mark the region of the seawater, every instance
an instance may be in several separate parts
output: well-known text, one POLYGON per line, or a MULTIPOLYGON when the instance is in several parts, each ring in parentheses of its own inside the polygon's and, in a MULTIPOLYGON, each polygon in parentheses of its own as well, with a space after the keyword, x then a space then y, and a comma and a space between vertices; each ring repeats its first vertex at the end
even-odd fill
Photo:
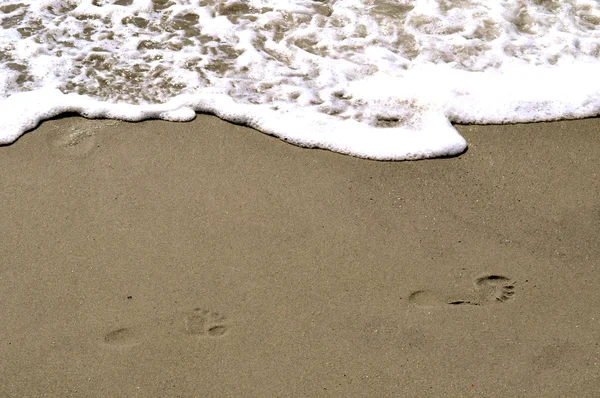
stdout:
POLYGON ((228 121, 245 124, 298 145, 321 148, 372 159, 415 159, 457 154, 467 145, 450 123, 510 123, 586 117, 600 114, 600 3, 595 0, 91 0, 0 0, 0 143, 10 143, 43 120, 65 112, 76 112, 88 118, 192 120, 197 112, 210 112, 228 121))

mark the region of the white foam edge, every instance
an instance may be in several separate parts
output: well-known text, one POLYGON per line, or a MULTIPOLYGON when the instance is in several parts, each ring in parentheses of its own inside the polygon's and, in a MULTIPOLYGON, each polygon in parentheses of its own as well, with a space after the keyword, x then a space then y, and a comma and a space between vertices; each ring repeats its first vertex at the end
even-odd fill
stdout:
MULTIPOLYGON (((497 72, 488 71, 483 73, 456 71, 444 75, 446 82, 451 81, 454 87, 448 87, 445 108, 447 117, 456 123, 489 124, 522 123, 593 117, 600 114, 600 81, 597 77, 598 63, 579 62, 558 67, 540 67, 519 65, 514 67, 506 67, 497 72)), ((425 77, 435 76, 422 71, 425 77)))
POLYGON ((74 112, 89 118, 107 118, 134 121, 156 118, 173 121, 191 121, 197 112, 211 113, 227 121, 246 125, 299 146, 320 148, 364 158, 380 160, 405 160, 457 155, 466 149, 466 142, 449 122, 486 124, 542 121, 591 117, 600 114, 600 80, 596 79, 597 63, 580 63, 556 68, 527 67, 522 65, 495 72, 478 73, 453 70, 426 65, 410 72, 410 79, 416 87, 431 88, 420 90, 426 102, 438 104, 421 116, 422 124, 417 130, 404 128, 376 128, 351 120, 343 120, 301 107, 275 111, 266 105, 239 104, 216 88, 198 94, 178 96, 163 104, 147 105, 112 104, 75 94, 63 94, 57 89, 44 89, 16 94, 0 101, 0 144, 12 143, 25 132, 34 128, 43 120, 68 112, 74 112))
POLYGON ((10 144, 26 132, 34 128, 42 121, 64 113, 73 112, 88 118, 105 118, 129 121, 139 121, 149 119, 160 119, 174 121, 189 121, 195 118, 196 112, 210 113, 230 122, 247 125, 263 132, 299 146, 326 149, 363 158, 379 160, 407 160, 456 155, 465 150, 467 144, 441 112, 427 115, 423 127, 417 131, 399 128, 373 128, 352 120, 341 121, 331 116, 314 112, 308 115, 301 108, 291 111, 276 111, 260 105, 236 104, 230 97, 220 94, 181 95, 164 104, 146 105, 114 104, 99 101, 76 94, 64 94, 57 89, 42 89, 13 95, 0 102, 0 144, 10 144))

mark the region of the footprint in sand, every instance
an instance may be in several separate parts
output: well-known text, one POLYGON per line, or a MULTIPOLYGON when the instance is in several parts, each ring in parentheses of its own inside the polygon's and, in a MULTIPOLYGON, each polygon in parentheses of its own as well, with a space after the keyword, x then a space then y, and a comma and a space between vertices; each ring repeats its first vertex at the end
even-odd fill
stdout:
POLYGON ((215 312, 200 308, 195 308, 195 309, 187 313, 184 318, 186 332, 191 335, 198 336, 219 337, 225 335, 228 331, 229 327, 225 325, 225 317, 215 312))
POLYGON ((67 157, 84 157, 92 153, 97 146, 97 139, 96 135, 97 131, 118 124, 114 121, 92 121, 80 118, 72 117, 74 118, 62 118, 60 124, 52 125, 52 129, 48 134, 48 141, 50 145, 57 154, 67 157))
POLYGON ((408 299, 410 304, 422 306, 457 305, 468 305, 479 306, 494 303, 502 303, 514 298, 515 291, 514 282, 509 278, 499 275, 485 275, 475 279, 473 288, 469 292, 455 294, 425 290, 418 290, 411 293, 408 299))
POLYGON ((183 319, 179 317, 182 313, 177 313, 175 319, 171 317, 160 319, 148 320, 148 322, 134 327, 124 327, 113 330, 104 335, 102 341, 105 345, 114 347, 125 348, 134 347, 151 340, 155 337, 164 336, 175 336, 188 335, 214 338, 223 336, 228 333, 229 329, 225 317, 215 312, 200 308, 196 308, 183 314, 183 319), (172 335, 173 326, 179 324, 175 327, 181 334, 176 333, 172 335))
POLYGON ((105 335, 103 340, 105 344, 112 346, 119 347, 132 347, 140 344, 140 340, 135 330, 128 328, 120 328, 110 332, 105 335))

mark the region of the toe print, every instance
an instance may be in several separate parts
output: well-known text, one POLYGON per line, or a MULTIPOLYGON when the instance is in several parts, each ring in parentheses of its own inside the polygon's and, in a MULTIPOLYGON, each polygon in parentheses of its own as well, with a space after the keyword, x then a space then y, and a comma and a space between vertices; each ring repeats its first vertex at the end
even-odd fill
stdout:
POLYGON ((485 275, 475 279, 475 284, 478 291, 480 292, 482 300, 487 301, 505 302, 513 298, 515 293, 514 281, 504 276, 496 275, 485 275))
POLYGON ((225 323, 225 317, 215 312, 200 308, 196 308, 185 315, 185 324, 186 332, 191 335, 217 337, 225 335, 228 331, 228 327, 225 323))

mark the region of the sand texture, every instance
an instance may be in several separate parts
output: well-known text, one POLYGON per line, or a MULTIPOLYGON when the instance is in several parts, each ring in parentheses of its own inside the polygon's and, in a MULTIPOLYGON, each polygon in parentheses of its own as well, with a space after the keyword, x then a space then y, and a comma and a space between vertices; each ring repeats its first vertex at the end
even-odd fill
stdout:
POLYGON ((458 126, 470 146, 460 157, 412 162, 374 162, 323 151, 295 147, 255 131, 202 114, 192 123, 91 121, 74 116, 48 121, 10 146, 0 148, 2 221, 0 253, 0 397, 281 397, 292 396, 505 397, 594 397, 600 389, 600 119, 507 126, 458 126))

